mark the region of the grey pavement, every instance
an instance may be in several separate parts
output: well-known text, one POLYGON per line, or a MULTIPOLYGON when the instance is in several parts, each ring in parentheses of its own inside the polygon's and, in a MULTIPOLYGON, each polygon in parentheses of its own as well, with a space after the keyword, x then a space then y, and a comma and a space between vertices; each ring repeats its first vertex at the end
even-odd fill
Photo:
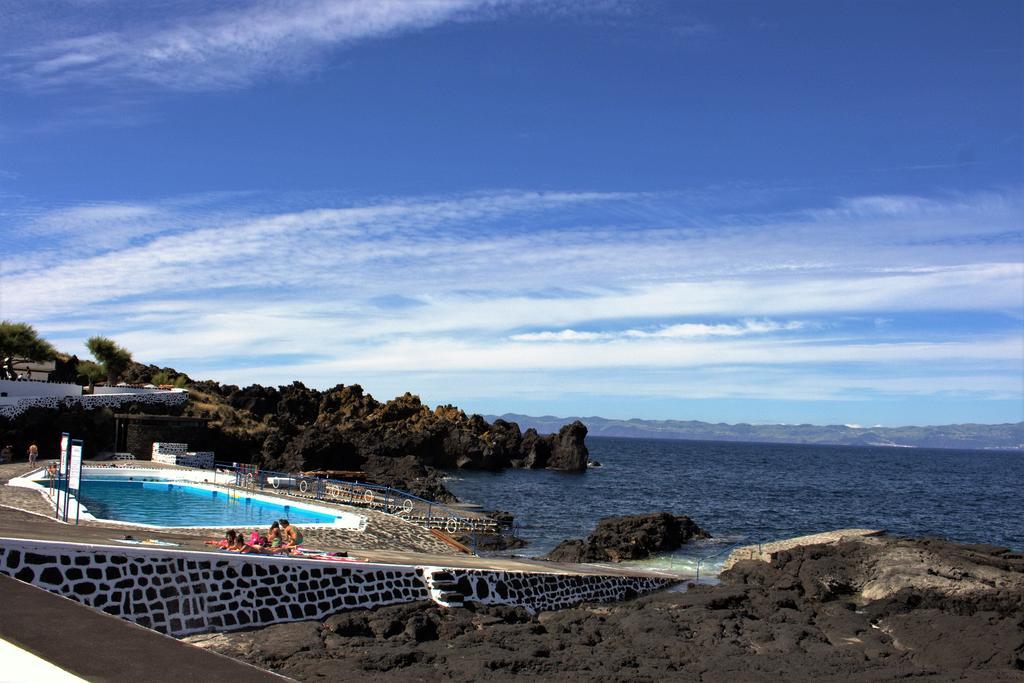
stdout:
POLYGON ((139 626, 0 574, 0 607, 3 617, 0 621, 0 638, 57 666, 85 680, 103 682, 128 681, 134 683, 153 681, 223 680, 272 683, 290 680, 233 659, 219 655, 139 626))

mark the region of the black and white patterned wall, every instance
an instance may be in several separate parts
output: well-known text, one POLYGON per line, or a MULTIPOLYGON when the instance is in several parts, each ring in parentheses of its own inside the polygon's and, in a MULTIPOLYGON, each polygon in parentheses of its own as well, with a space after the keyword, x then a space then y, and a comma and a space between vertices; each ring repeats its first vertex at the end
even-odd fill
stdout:
POLYGON ((117 408, 130 404, 157 405, 181 405, 188 401, 188 392, 184 390, 167 391, 73 396, 37 396, 20 398, 14 403, 0 406, 0 417, 14 418, 32 407, 41 407, 55 409, 79 405, 88 411, 104 407, 117 408))
POLYGON ((666 587, 676 581, 650 577, 596 576, 325 561, 138 548, 94 547, 76 544, 0 538, 0 572, 169 635, 179 636, 212 631, 227 631, 291 621, 321 619, 339 611, 431 599, 450 607, 469 601, 520 606, 534 611, 564 608, 584 602, 604 602, 624 599, 666 587))

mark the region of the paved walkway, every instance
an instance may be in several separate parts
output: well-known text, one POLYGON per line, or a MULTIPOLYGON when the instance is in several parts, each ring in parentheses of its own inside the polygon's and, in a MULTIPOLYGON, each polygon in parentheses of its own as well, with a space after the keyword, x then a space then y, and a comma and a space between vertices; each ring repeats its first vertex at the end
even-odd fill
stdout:
MULTIPOLYGON (((133 683, 167 680, 201 680, 279 683, 288 679, 144 628, 0 574, 0 601, 3 617, 0 621, 0 639, 48 662, 63 671, 88 681, 124 681, 133 683)), ((27 680, 22 678, 10 678, 12 667, 21 660, 30 663, 31 658, 5 656, 0 667, 0 680, 27 680)), ((48 676, 31 680, 75 680, 70 676, 56 678, 48 676)), ((6 655, 17 654, 6 647, 6 655)))
MULTIPOLYGON (((371 562, 424 566, 494 569, 564 574, 646 576, 686 578, 678 573, 611 565, 565 564, 525 558, 492 558, 472 556, 460 553, 433 537, 428 530, 382 512, 357 508, 346 508, 371 518, 367 531, 304 528, 308 547, 332 551, 346 551, 352 557, 371 562)), ((139 539, 153 538, 178 544, 176 549, 210 552, 212 547, 204 545, 203 540, 222 537, 223 529, 192 529, 152 530, 124 525, 85 521, 77 526, 60 523, 53 519, 53 510, 40 493, 32 490, 2 485, 9 479, 30 471, 26 463, 0 466, 0 537, 48 540, 114 546, 127 534, 139 539)), ((343 510, 347 506, 334 505, 343 510)))
POLYGON ((837 530, 787 539, 764 544, 758 544, 740 547, 733 550, 723 564, 722 571, 726 571, 739 561, 744 560, 758 560, 770 563, 772 554, 800 546, 837 543, 845 538, 871 536, 881 534, 883 530, 865 529, 853 529, 837 530))
MULTIPOLYGON (((346 549, 353 558, 368 562, 422 566, 439 566, 457 568, 476 568, 566 574, 676 577, 675 573, 630 568, 621 566, 554 563, 526 558, 490 558, 448 553, 443 554, 412 552, 397 550, 356 550, 325 545, 321 549, 330 551, 346 549)), ((0 538, 11 538, 80 543, 129 548, 158 548, 158 546, 144 546, 117 543, 124 537, 124 529, 98 525, 78 526, 62 524, 48 517, 0 506, 0 538)), ((205 545, 201 537, 181 530, 140 533, 138 529, 132 529, 132 535, 138 539, 153 538, 177 544, 166 549, 208 552, 222 552, 205 545)))

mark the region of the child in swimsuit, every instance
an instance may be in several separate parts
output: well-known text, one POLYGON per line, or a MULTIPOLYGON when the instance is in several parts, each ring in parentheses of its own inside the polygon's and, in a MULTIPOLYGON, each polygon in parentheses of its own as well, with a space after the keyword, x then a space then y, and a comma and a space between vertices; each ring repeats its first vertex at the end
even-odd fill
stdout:
POLYGON ((282 537, 279 522, 276 521, 271 524, 267 537, 270 549, 275 550, 280 548, 282 544, 282 537))
POLYGON ((304 538, 302 532, 296 527, 290 524, 287 519, 281 519, 279 522, 282 532, 284 541, 283 546, 289 548, 298 548, 303 542, 304 538))

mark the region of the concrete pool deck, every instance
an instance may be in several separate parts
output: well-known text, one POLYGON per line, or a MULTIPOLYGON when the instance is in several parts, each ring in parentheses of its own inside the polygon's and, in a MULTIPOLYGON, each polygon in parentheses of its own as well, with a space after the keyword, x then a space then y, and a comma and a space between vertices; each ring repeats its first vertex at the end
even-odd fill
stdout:
MULTIPOLYGON (((364 532, 343 529, 305 528, 306 546, 329 551, 344 551, 365 561, 394 564, 447 566, 474 569, 493 569, 561 574, 671 577, 681 580, 693 578, 692 574, 646 569, 617 565, 590 565, 557 563, 527 558, 498 558, 473 556, 458 552, 420 527, 380 511, 349 507, 334 503, 323 503, 327 506, 355 511, 371 519, 364 532)), ((140 539, 154 538, 178 544, 176 550, 209 552, 211 548, 202 541, 222 537, 223 529, 174 528, 166 530, 148 529, 107 522, 84 522, 77 526, 60 523, 53 519, 53 509, 37 490, 5 486, 10 479, 21 476, 34 469, 26 463, 0 464, 0 531, 0 537, 85 543, 118 547, 116 540, 128 534, 140 539)))
MULTIPOLYGON (((363 516, 368 522, 365 530, 330 527, 302 527, 309 546, 329 550, 356 550, 361 551, 402 549, 411 552, 438 555, 457 555, 457 551, 421 527, 380 511, 328 502, 317 501, 316 505, 363 516)), ((38 489, 2 485, 35 469, 24 463, 0 465, 0 505, 35 513, 44 516, 53 516, 53 507, 38 489)), ((70 526, 77 529, 96 528, 120 530, 138 537, 148 537, 168 533, 160 529, 153 529, 115 522, 84 520, 77 526, 70 526)), ((175 536, 188 536, 204 538, 221 538, 224 532, 223 528, 174 528, 175 536)), ((145 469, 179 470, 183 468, 145 462, 145 469)), ((294 499, 268 490, 260 493, 267 496, 291 503, 294 499)), ((87 465, 105 465, 90 461, 87 465)), ((74 540, 70 536, 64 540, 74 540)))
MULTIPOLYGON (((176 544, 175 550, 209 553, 213 550, 203 542, 207 538, 214 538, 217 532, 213 531, 206 535, 189 530, 149 531, 96 523, 78 526, 63 524, 46 515, 6 506, 0 502, 0 538, 82 543, 97 546, 128 548, 139 546, 117 543, 128 532, 137 539, 153 538, 176 544)), ((500 569, 506 571, 523 571, 558 574, 595 575, 650 576, 688 578, 675 573, 634 569, 630 567, 555 563, 527 558, 487 558, 452 552, 430 553, 395 550, 354 549, 350 547, 339 547, 326 543, 316 547, 329 551, 345 550, 353 557, 373 563, 444 566, 471 569, 500 569)), ((221 552, 226 556, 238 556, 234 553, 221 552)))
POLYGON ((520 606, 530 610, 560 609, 581 603, 614 601, 665 588, 688 577, 673 573, 618 566, 563 564, 525 558, 487 558, 462 554, 434 537, 428 530, 380 511, 348 507, 370 518, 364 531, 304 527, 308 547, 349 552, 352 562, 223 552, 204 545, 204 540, 221 536, 223 529, 152 529, 99 521, 68 525, 55 521, 51 504, 39 490, 9 486, 6 481, 32 470, 25 462, 0 466, 0 598, 6 605, 0 625, 0 639, 25 652, 13 652, 26 666, 34 663, 31 653, 79 678, 104 680, 160 680, 159 672, 242 680, 282 680, 273 675, 174 640, 192 634, 256 628, 289 621, 318 620, 344 610, 426 600, 451 608, 471 602, 520 606), (154 538, 172 545, 155 546, 119 543, 128 535, 138 539, 154 538), (94 654, 96 639, 117 645, 94 654))

